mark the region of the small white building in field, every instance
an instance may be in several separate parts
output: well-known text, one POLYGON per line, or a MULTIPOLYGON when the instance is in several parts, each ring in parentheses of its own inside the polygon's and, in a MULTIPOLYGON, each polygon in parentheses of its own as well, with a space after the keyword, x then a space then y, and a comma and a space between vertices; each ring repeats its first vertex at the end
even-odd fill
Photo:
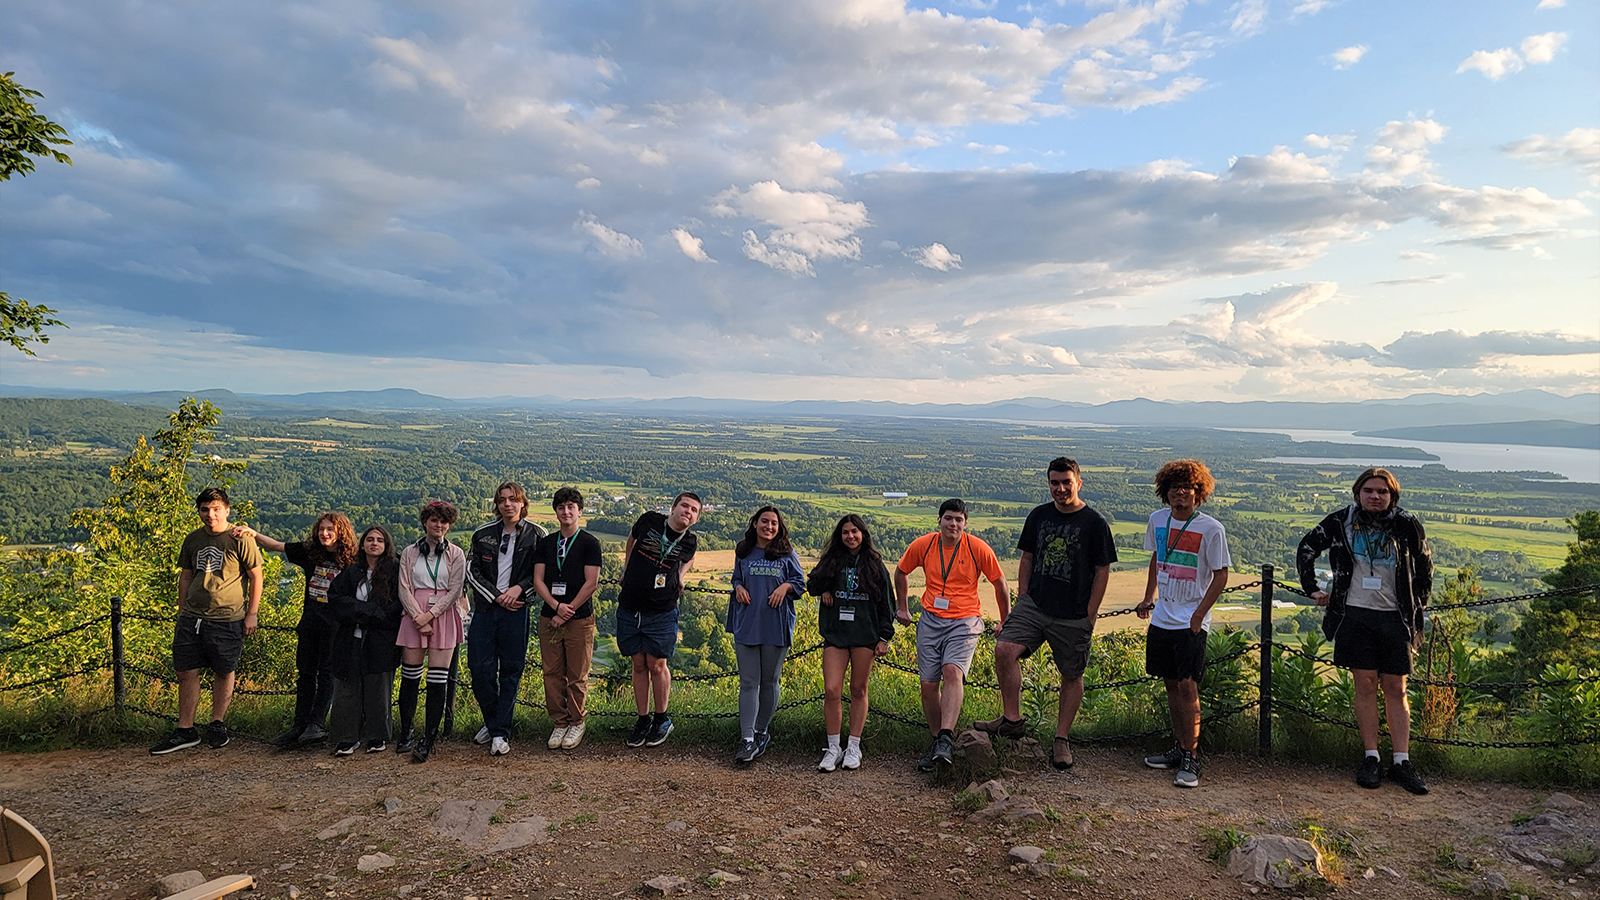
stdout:
POLYGON ((887 491, 882 493, 882 497, 885 499, 902 499, 908 497, 908 492, 903 492, 887 491))

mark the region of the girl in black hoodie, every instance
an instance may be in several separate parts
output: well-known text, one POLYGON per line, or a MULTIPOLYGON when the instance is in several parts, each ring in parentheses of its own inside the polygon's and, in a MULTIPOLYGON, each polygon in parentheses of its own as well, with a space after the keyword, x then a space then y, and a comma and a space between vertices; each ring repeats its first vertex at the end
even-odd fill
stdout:
POLYGON ((375 526, 362 533, 360 558, 341 572, 329 587, 329 608, 337 624, 333 640, 334 690, 330 729, 336 757, 352 755, 363 740, 368 754, 386 750, 391 728, 390 712, 394 672, 401 660, 396 642, 403 611, 399 598, 399 565, 393 541, 387 529, 375 526))

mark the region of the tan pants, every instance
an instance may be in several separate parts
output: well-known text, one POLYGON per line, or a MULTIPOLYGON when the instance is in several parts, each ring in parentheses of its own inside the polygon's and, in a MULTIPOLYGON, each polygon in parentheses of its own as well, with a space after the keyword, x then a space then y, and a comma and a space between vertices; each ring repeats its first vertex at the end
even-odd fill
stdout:
POLYGON ((588 691, 588 678, 594 650, 595 617, 572 619, 560 628, 553 627, 551 618, 540 616, 538 628, 546 707, 555 727, 569 727, 583 723, 586 715, 585 704, 588 691))

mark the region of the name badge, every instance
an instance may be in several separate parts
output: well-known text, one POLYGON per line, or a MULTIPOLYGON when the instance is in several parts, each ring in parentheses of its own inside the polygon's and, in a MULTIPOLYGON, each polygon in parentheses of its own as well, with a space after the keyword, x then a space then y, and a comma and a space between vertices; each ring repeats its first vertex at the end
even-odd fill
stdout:
POLYGON ((363 636, 363 630, 361 626, 357 626, 354 631, 354 637, 357 639, 361 639, 363 636))
POLYGON ((553 597, 561 597, 566 595, 567 591, 567 585, 564 583, 558 583, 550 586, 549 590, 553 597))
POLYGON ((654 580, 654 588, 659 589, 665 588, 667 585, 667 575, 664 573, 655 575, 654 580))
POLYGON ((1170 582, 1171 578, 1170 574, 1166 571, 1162 570, 1158 570, 1157 575, 1157 580, 1158 584, 1166 584, 1170 582))
POLYGON ((935 609, 946 610, 950 608, 950 602, 949 598, 941 596, 935 597, 933 605, 935 609))
POLYGON ((838 612, 838 619, 842 622, 853 622, 855 619, 855 611, 853 607, 841 607, 838 612))
POLYGON ((1383 586, 1383 580, 1379 577, 1362 577, 1362 589, 1372 591, 1381 590, 1383 586))

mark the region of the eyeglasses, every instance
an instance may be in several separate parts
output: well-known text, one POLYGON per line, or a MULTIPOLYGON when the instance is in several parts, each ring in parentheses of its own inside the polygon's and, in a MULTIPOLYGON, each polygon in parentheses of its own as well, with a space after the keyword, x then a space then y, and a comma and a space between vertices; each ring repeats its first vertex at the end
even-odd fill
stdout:
POLYGON ((510 548, 511 541, 513 536, 509 534, 502 534, 500 540, 500 552, 503 553, 507 552, 510 548))
POLYGON ((1168 493, 1195 493, 1195 487, 1186 483, 1181 485, 1170 485, 1168 488, 1168 493))

